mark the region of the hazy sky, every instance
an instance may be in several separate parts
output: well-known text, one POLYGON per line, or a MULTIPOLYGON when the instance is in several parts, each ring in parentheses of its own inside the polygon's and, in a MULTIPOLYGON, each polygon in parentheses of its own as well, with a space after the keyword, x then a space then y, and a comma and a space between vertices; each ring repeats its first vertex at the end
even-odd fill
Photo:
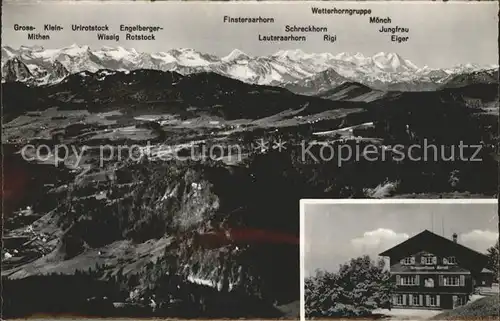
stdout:
POLYGON ((140 51, 166 51, 173 48, 186 47, 222 56, 237 48, 251 55, 267 55, 282 49, 301 49, 306 52, 330 52, 335 54, 342 52, 360 52, 366 56, 381 52, 396 52, 420 66, 446 67, 462 63, 498 64, 497 36, 498 28, 498 2, 470 2, 460 3, 424 2, 388 3, 372 2, 344 3, 318 2, 260 3, 160 2, 147 3, 139 2, 81 2, 21 3, 14 1, 4 2, 3 9, 2 43, 16 48, 22 45, 40 45, 46 48, 58 48, 76 43, 98 48, 104 45, 130 47, 140 51), (94 32, 69 32, 72 23, 77 24, 108 24, 112 31, 119 33, 119 24, 146 24, 163 26, 164 30, 156 35, 157 41, 124 41, 125 36, 122 32, 120 42, 110 41, 98 41, 94 32), (378 32, 380 25, 368 23, 368 16, 312 15, 311 6, 365 9, 372 9, 372 15, 392 18, 392 25, 410 28, 408 43, 390 42, 390 35, 378 32), (284 28, 286 24, 326 26, 330 34, 337 34, 337 43, 324 42, 321 34, 309 33, 307 42, 266 43, 258 41, 258 34, 266 35, 270 34, 285 35, 284 28), (17 24, 33 24, 40 31, 46 23, 60 23, 67 29, 61 33, 52 33, 49 41, 28 41, 25 32, 14 32, 13 25, 17 24), (235 16, 263 16, 275 18, 275 24, 226 24, 222 23, 224 15, 235 16))
POLYGON ((304 225, 305 263, 306 275, 311 275, 317 268, 332 271, 337 271, 339 265, 348 261, 352 258, 365 254, 378 258, 379 253, 427 229, 435 233, 446 237, 451 239, 453 232, 459 235, 458 242, 475 250, 482 252, 495 243, 498 238, 498 217, 496 204, 381 204, 377 205, 361 204, 305 204, 304 225))

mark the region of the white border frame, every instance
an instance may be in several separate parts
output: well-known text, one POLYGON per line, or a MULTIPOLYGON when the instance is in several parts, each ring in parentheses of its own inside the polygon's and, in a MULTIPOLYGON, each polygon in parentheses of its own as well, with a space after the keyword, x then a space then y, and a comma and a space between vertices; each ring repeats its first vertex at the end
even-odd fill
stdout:
POLYGON ((300 202, 300 320, 305 321, 305 262, 304 258, 305 256, 305 242, 304 238, 305 232, 305 219, 304 221, 305 213, 305 205, 314 204, 393 204, 496 204, 498 212, 499 199, 493 199, 495 198, 487 199, 419 199, 414 199, 301 199, 300 202))

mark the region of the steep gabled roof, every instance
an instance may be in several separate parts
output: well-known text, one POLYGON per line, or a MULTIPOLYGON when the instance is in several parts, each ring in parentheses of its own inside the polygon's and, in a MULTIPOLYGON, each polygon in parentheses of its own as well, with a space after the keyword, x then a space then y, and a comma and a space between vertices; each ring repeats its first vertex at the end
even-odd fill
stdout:
POLYGON ((433 233, 425 229, 424 231, 389 249, 379 254, 381 256, 386 256, 394 260, 398 261, 410 254, 414 254, 423 251, 429 252, 439 256, 455 256, 462 265, 472 271, 479 272, 485 267, 488 261, 488 257, 484 254, 478 252, 444 237, 433 233))

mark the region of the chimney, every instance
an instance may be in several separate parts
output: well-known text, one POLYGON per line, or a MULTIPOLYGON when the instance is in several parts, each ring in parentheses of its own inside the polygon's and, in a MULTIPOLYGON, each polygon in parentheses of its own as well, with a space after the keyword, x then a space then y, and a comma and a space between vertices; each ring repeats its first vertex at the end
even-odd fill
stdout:
POLYGON ((453 238, 453 242, 456 243, 457 243, 458 236, 457 233, 453 233, 452 238, 453 238))

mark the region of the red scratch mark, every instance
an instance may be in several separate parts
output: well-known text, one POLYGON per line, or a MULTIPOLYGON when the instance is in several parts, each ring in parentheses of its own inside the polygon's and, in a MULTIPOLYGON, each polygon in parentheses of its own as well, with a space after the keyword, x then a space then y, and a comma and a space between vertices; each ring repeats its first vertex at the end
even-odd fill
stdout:
POLYGON ((230 231, 230 237, 234 242, 239 243, 251 243, 282 244, 299 245, 299 237, 294 235, 290 234, 268 230, 252 229, 235 229, 230 231))

